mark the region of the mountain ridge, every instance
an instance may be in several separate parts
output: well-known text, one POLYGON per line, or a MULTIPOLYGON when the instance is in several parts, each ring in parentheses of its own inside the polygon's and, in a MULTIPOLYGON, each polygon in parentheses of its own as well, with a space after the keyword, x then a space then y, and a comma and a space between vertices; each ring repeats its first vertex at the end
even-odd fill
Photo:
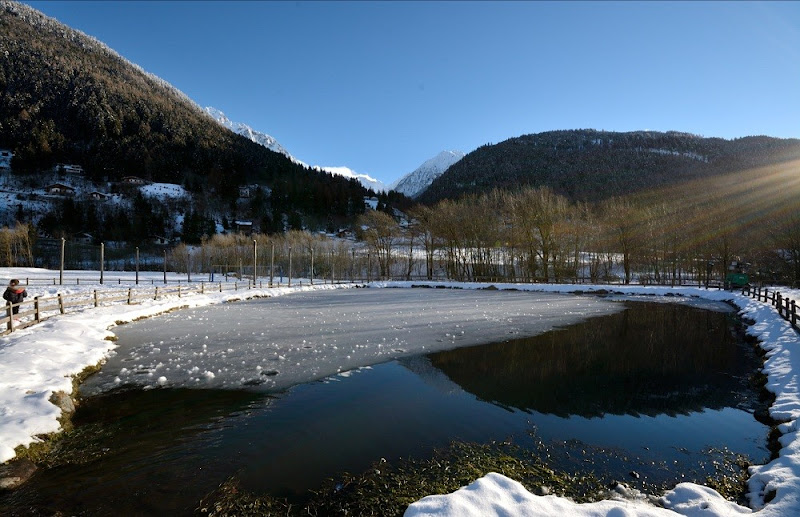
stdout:
POLYGON ((178 89, 135 65, 96 39, 50 18, 26 5, 0 0, 0 148, 13 151, 13 175, 28 176, 31 183, 60 163, 78 164, 90 181, 115 184, 130 175, 146 181, 181 184, 193 197, 193 206, 183 207, 233 218, 240 185, 262 184, 271 195, 248 217, 260 219, 274 232, 286 226, 282 222, 291 219, 293 227, 333 226, 350 222, 364 211, 363 197, 367 192, 358 182, 309 168, 222 126, 178 89))
POLYGON ((674 131, 663 132, 647 131, 619 132, 580 129, 551 131, 514 137, 497 144, 487 144, 469 153, 436 179, 416 200, 430 205, 444 198, 456 199, 468 194, 485 192, 495 189, 515 189, 525 186, 546 186, 574 201, 595 201, 695 179, 764 166, 785 161, 800 159, 800 139, 781 139, 764 136, 755 136, 729 140, 674 131))
POLYGON ((366 174, 359 173, 345 166, 311 166, 294 156, 287 150, 273 137, 266 133, 254 129, 245 123, 232 121, 220 110, 213 107, 207 107, 203 110, 216 121, 228 129, 246 138, 275 152, 282 154, 295 163, 313 170, 330 173, 350 179, 356 179, 366 188, 371 189, 376 192, 380 192, 390 190, 384 183, 366 174))

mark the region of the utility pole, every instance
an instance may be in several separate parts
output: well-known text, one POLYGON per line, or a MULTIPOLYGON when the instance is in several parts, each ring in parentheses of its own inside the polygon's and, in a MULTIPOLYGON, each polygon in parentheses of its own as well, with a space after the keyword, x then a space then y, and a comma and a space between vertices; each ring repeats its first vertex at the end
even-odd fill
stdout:
POLYGON ((64 261, 65 263, 65 239, 63 236, 61 239, 61 248, 60 267, 59 284, 63 286, 64 261))
POLYGON ((255 288, 256 284, 257 270, 257 243, 256 239, 253 239, 253 270, 254 268, 253 275, 253 287, 255 288))
POLYGON ((288 248, 289 253, 288 282, 288 287, 291 287, 292 271, 292 248, 290 245, 288 248))

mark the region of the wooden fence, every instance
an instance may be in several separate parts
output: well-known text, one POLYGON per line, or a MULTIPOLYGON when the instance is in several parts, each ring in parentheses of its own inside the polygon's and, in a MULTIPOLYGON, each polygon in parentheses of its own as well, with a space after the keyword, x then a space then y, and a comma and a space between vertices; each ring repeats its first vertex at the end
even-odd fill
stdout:
MULTIPOLYGON (((263 288, 265 282, 248 280, 244 282, 201 282, 193 284, 178 284, 173 286, 133 287, 88 292, 46 297, 38 297, 15 304, 7 304, 4 316, 0 320, 0 335, 5 335, 17 330, 34 325, 52 316, 82 309, 111 305, 115 303, 131 305, 144 300, 157 300, 161 297, 175 295, 179 298, 186 295, 230 291, 247 290, 255 288, 263 288), (18 308, 18 314, 13 314, 13 308, 18 308)), ((745 295, 769 303, 775 307, 779 315, 789 322, 799 332, 796 301, 784 296, 778 291, 759 287, 753 288, 748 286, 741 292, 745 295)))
POLYGON ((255 288, 263 288, 264 282, 245 282, 201 282, 197 284, 179 285, 170 287, 154 286, 154 288, 132 287, 125 289, 94 290, 89 292, 64 295, 60 294, 48 297, 38 297, 15 304, 7 304, 4 316, 0 318, 1 336, 36 324, 52 316, 89 308, 119 304, 131 305, 144 300, 154 300, 174 294, 179 298, 186 295, 230 291, 247 290, 255 288), (13 314, 13 308, 18 308, 18 314, 13 314))
POLYGON ((800 332, 800 326, 798 326, 797 308, 797 304, 795 300, 784 296, 778 291, 773 289, 771 292, 768 288, 755 287, 755 288, 747 286, 741 293, 745 295, 766 303, 770 303, 777 311, 782 318, 790 322, 794 329, 800 332))

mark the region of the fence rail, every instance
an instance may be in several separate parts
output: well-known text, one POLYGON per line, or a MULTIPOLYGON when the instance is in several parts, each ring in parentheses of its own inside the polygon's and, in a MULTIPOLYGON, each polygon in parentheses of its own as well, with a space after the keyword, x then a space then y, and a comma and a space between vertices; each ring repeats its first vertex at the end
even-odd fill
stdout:
MULTIPOLYGON (((138 285, 124 289, 95 290, 88 292, 35 298, 15 304, 7 304, 5 314, 0 320, 0 335, 4 335, 36 324, 52 316, 65 313, 70 309, 75 311, 83 309, 123 303, 129 305, 145 300, 157 300, 161 297, 175 295, 179 298, 191 294, 245 290, 264 287, 281 286, 280 282, 272 284, 262 281, 247 280, 230 282, 226 280, 215 282, 205 281, 190 283, 180 280, 172 280, 173 285, 155 285, 155 281, 151 281, 152 288, 145 287, 138 285), (14 314, 14 308, 18 308, 18 313, 14 314), (20 318, 26 318, 23 322, 20 318)), ((780 316, 789 322, 799 332, 796 300, 784 296, 775 289, 748 286, 741 292, 745 295, 764 302, 769 302, 777 311, 780 316)), ((75 278, 76 284, 80 285, 80 278, 75 278)), ((26 279, 27 286, 34 283, 26 279)), ((91 279, 86 279, 86 283, 92 283, 91 279)), ((291 280, 287 285, 291 286, 291 280)))
POLYGON ((200 282, 193 284, 179 284, 175 286, 154 286, 154 288, 138 287, 129 287, 125 289, 94 290, 89 292, 64 295, 60 293, 54 296, 38 297, 15 304, 7 304, 4 317, 0 317, 0 335, 4 335, 39 323, 50 317, 68 312, 116 304, 132 305, 145 300, 157 300, 166 296, 175 295, 179 298, 186 295, 216 292, 247 290, 264 287, 265 282, 248 280, 243 282, 200 282), (14 315, 14 309, 19 311, 14 315))
POLYGON ((743 289, 742 294, 766 303, 770 303, 776 310, 781 317, 789 322, 796 331, 800 332, 800 326, 798 326, 797 305, 795 300, 783 295, 778 291, 773 289, 771 292, 768 288, 757 287, 753 288, 748 286, 743 289))

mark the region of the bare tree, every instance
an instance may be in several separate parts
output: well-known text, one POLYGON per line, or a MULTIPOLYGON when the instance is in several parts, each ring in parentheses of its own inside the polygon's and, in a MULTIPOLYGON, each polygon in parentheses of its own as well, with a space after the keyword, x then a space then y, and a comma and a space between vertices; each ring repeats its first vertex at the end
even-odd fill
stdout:
POLYGON ((620 198, 611 198, 603 203, 603 211, 607 228, 616 245, 617 251, 622 257, 625 284, 629 284, 631 280, 632 263, 637 246, 637 227, 640 223, 638 216, 638 211, 630 201, 620 198))
POLYGON ((417 237, 417 240, 422 244, 425 255, 425 272, 427 280, 432 280, 433 276, 435 245, 433 226, 434 226, 434 210, 424 205, 418 205, 409 210, 409 216, 411 220, 410 228, 417 237))
POLYGON ((389 278, 391 274, 392 256, 392 249, 399 235, 399 227, 396 221, 389 215, 380 211, 371 211, 359 217, 358 223, 360 231, 359 235, 375 253, 378 260, 380 272, 380 276, 384 278, 389 278))

